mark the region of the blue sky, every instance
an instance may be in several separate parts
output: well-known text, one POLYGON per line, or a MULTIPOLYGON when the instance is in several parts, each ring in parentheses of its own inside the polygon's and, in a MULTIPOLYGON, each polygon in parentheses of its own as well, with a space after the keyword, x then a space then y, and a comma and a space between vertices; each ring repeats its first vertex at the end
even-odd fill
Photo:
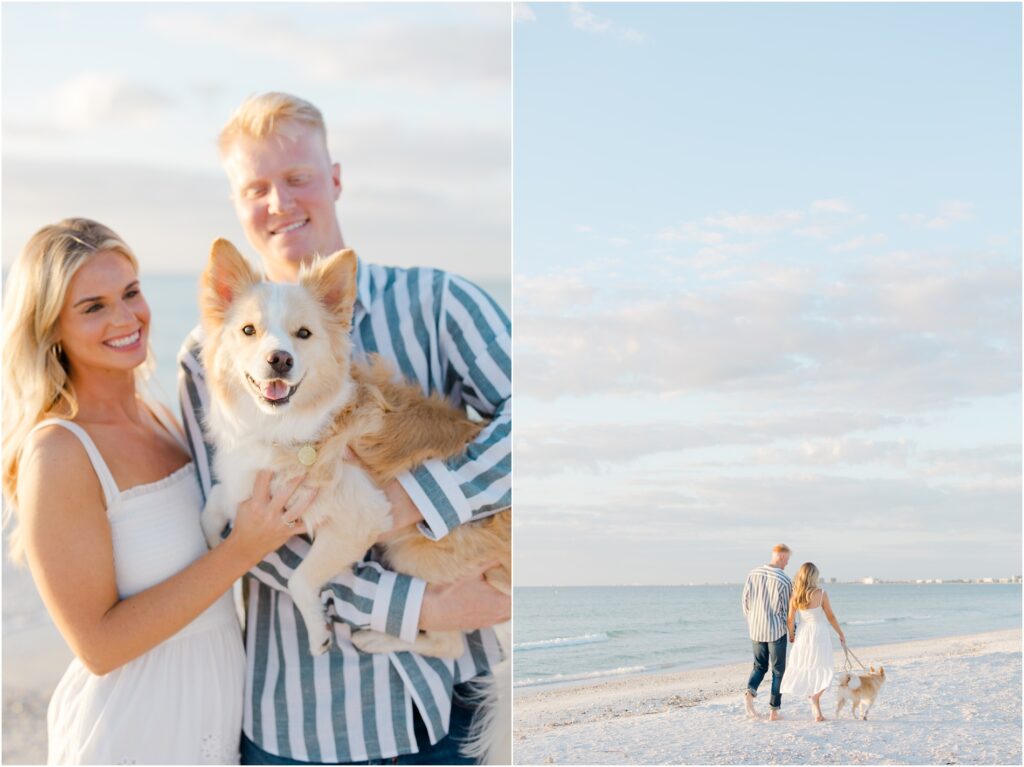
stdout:
POLYGON ((89 215, 113 226, 139 253, 144 271, 199 272, 215 236, 245 241, 232 213, 214 145, 216 133, 245 96, 265 90, 286 90, 313 101, 325 113, 333 157, 341 162, 344 191, 338 207, 346 242, 364 257, 380 263, 440 265, 507 291, 510 255, 511 94, 510 15, 508 6, 469 4, 187 3, 4 3, 3 8, 3 261, 6 266, 37 227, 68 215, 89 215))
POLYGON ((795 561, 815 560, 830 577, 1003 577, 1021 572, 1020 319, 1021 17, 1017 4, 635 4, 518 4, 514 38, 514 196, 516 364, 516 579, 520 585, 737 581, 779 540, 793 547, 795 561))

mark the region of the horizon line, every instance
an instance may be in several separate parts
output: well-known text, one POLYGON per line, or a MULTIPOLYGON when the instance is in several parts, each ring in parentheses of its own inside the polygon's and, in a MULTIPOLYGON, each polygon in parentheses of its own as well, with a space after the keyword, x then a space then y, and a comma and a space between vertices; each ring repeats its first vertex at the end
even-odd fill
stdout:
MULTIPOLYGON (((1022 585, 1022 576, 1012 576, 969 578, 934 578, 896 579, 874 578, 870 581, 866 581, 862 578, 852 580, 840 579, 833 581, 827 581, 822 585, 955 585, 1022 585)), ((745 581, 728 581, 724 582, 648 583, 604 583, 582 584, 528 584, 518 585, 513 583, 514 588, 667 588, 717 586, 742 586, 745 581)))

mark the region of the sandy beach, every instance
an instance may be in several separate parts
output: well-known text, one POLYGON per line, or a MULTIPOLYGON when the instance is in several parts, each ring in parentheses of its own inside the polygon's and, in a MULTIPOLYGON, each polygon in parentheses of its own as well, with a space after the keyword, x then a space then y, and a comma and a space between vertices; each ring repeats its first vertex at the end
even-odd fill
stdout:
MULTIPOLYGON (((518 690, 515 701, 515 762, 526 764, 1020 764, 1022 755, 1021 682, 1021 630, 1011 630, 852 649, 864 664, 885 666, 888 679, 867 721, 852 720, 848 706, 836 720, 834 687, 822 696, 822 708, 829 721, 814 723, 806 701, 783 700, 784 722, 757 721, 746 718, 741 697, 751 665, 749 661, 704 669, 629 678, 580 687, 518 690)), ((767 712, 768 678, 757 701, 758 711, 767 712)), ((837 669, 843 654, 836 653, 837 669)))
POLYGON ((49 698, 72 658, 71 652, 46 613, 27 569, 12 566, 7 556, 7 544, 4 540, 3 569, 3 650, 2 654, 3 696, 2 760, 4 764, 46 764, 46 710, 49 698))
MULTIPOLYGON (((784 700, 785 721, 772 723, 747 720, 740 697, 751 663, 746 662, 682 672, 627 678, 582 687, 520 689, 515 698, 515 760, 517 764, 803 764, 865 763, 882 764, 1021 764, 1021 631, 1017 629, 854 649, 863 663, 885 665, 888 680, 867 722, 851 720, 848 707, 839 720, 834 720, 835 694, 829 690, 821 700, 828 722, 815 724, 804 701, 784 700)), ((3 648, 3 764, 45 764, 46 751, 45 705, 72 655, 49 621, 22 630, 5 632, 3 648)), ((5 607, 37 599, 25 572, 5 568, 5 607)), ((759 710, 766 711, 767 679, 757 702, 759 710)))

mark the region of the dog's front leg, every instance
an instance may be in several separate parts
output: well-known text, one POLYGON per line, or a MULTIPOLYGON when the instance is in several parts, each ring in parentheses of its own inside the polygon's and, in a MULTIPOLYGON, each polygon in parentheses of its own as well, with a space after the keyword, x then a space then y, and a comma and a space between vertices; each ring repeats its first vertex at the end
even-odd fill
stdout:
POLYGON ((465 652, 465 644, 462 633, 457 631, 439 631, 421 632, 412 643, 387 634, 370 630, 360 630, 352 635, 352 642, 361 651, 369 653, 383 653, 405 651, 411 651, 425 656, 449 659, 457 659, 465 652))
POLYGON ((362 540, 356 541, 347 538, 337 530, 337 526, 329 524, 319 529, 308 553, 293 573, 287 584, 289 594, 302 615, 308 636, 311 655, 323 654, 330 646, 332 633, 328 625, 320 595, 323 585, 333 577, 359 561, 369 547, 362 540))
POLYGON ((390 506, 386 497, 360 469, 346 465, 341 468, 334 485, 324 492, 304 518, 310 529, 316 528, 315 538, 307 555, 294 572, 288 582, 289 593, 303 617, 307 629, 311 654, 318 655, 329 649, 331 637, 320 596, 321 587, 334 576, 349 569, 363 558, 379 536, 391 528, 390 506))
POLYGON ((221 484, 217 484, 212 488, 201 516, 201 525, 209 547, 213 549, 222 541, 221 535, 228 523, 232 521, 233 515, 229 513, 229 507, 227 503, 225 487, 221 484))

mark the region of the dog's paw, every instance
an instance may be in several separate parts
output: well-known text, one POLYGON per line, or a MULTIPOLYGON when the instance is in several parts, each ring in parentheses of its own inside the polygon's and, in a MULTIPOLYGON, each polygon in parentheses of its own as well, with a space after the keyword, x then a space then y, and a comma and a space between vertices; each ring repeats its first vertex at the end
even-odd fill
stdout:
POLYGON ((384 633, 371 630, 359 630, 352 634, 351 641, 356 648, 365 653, 384 653, 409 649, 408 643, 384 633))
POLYGON ((416 651, 429 656, 453 660, 462 656, 466 648, 463 637, 460 632, 427 632, 421 633, 415 643, 416 651))
POLYGON ((322 655, 330 649, 332 642, 332 636, 328 625, 324 624, 318 632, 309 631, 309 646, 311 655, 316 656, 322 655))
POLYGON ((216 531, 211 529, 204 529, 205 536, 209 549, 214 549, 223 541, 220 531, 216 531))

